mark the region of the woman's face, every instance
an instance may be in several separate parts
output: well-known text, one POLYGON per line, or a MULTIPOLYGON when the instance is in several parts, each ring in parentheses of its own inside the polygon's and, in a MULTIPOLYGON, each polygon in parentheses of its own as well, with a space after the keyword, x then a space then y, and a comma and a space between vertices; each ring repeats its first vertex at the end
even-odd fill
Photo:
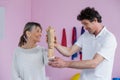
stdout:
POLYGON ((28 39, 33 41, 36 42, 40 42, 41 34, 42 36, 42 30, 38 27, 40 26, 33 26, 32 30, 28 32, 28 39))

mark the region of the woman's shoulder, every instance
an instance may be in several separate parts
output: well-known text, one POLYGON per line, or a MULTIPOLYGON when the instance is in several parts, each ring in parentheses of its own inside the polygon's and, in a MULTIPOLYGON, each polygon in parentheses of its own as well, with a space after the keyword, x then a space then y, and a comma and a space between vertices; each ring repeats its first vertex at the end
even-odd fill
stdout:
POLYGON ((37 46, 37 48, 43 51, 46 51, 48 49, 42 46, 37 46))
POLYGON ((18 45, 14 50, 14 52, 16 52, 20 50, 20 47, 18 45))
POLYGON ((20 52, 20 51, 19 47, 16 47, 13 52, 15 56, 20 52))

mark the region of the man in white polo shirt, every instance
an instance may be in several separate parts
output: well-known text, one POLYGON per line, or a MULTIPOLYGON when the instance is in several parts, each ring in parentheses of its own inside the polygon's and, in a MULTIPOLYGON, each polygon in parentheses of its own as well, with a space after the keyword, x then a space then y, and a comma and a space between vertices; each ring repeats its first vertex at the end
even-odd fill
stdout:
POLYGON ((82 24, 83 25, 85 30, 86 30, 84 34, 80 36, 76 43, 72 46, 68 48, 69 47, 64 47, 57 43, 56 42, 55 47, 62 55, 66 56, 70 56, 76 52, 81 51, 82 51, 83 55, 83 60, 79 61, 66 61, 57 57, 52 61, 48 64, 54 67, 63 68, 68 68, 83 69, 82 73, 81 74, 80 80, 111 80, 112 70, 114 58, 115 52, 117 45, 116 39, 114 35, 109 31, 106 28, 106 27, 101 24, 102 20, 100 19, 102 18, 98 12, 93 8, 88 7, 84 9, 83 9, 77 17, 77 21, 78 19, 82 24))

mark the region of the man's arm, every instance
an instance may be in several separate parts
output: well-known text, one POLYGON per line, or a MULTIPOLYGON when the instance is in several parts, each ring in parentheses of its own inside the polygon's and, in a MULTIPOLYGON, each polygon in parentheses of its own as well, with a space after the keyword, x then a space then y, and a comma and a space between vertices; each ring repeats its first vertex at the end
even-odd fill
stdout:
POLYGON ((93 59, 89 60, 75 61, 69 61, 71 62, 66 61, 65 64, 66 62, 66 67, 70 68, 83 69, 89 69, 96 68, 104 59, 101 55, 97 54, 96 54, 93 59))
POLYGON ((96 54, 93 59, 89 60, 75 61, 65 61, 59 58, 56 58, 53 62, 49 62, 50 65, 54 67, 63 68, 67 67, 68 68, 82 69, 92 69, 97 67, 104 59, 102 56, 96 53, 96 54))
POLYGON ((61 46, 60 44, 55 44, 55 48, 63 55, 67 57, 71 56, 71 55, 80 50, 82 49, 78 46, 76 45, 74 45, 72 46, 68 48, 68 47, 61 46))

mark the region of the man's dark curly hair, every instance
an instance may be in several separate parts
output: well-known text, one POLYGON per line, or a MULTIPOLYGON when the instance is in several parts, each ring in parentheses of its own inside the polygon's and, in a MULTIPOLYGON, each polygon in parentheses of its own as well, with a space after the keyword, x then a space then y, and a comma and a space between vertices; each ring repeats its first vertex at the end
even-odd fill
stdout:
POLYGON ((93 8, 88 7, 84 9, 83 9, 77 17, 77 20, 81 21, 82 20, 86 19, 90 21, 90 22, 94 21, 95 18, 97 18, 97 21, 100 23, 103 21, 101 20, 102 18, 100 14, 97 12, 99 11, 97 11, 93 8))

